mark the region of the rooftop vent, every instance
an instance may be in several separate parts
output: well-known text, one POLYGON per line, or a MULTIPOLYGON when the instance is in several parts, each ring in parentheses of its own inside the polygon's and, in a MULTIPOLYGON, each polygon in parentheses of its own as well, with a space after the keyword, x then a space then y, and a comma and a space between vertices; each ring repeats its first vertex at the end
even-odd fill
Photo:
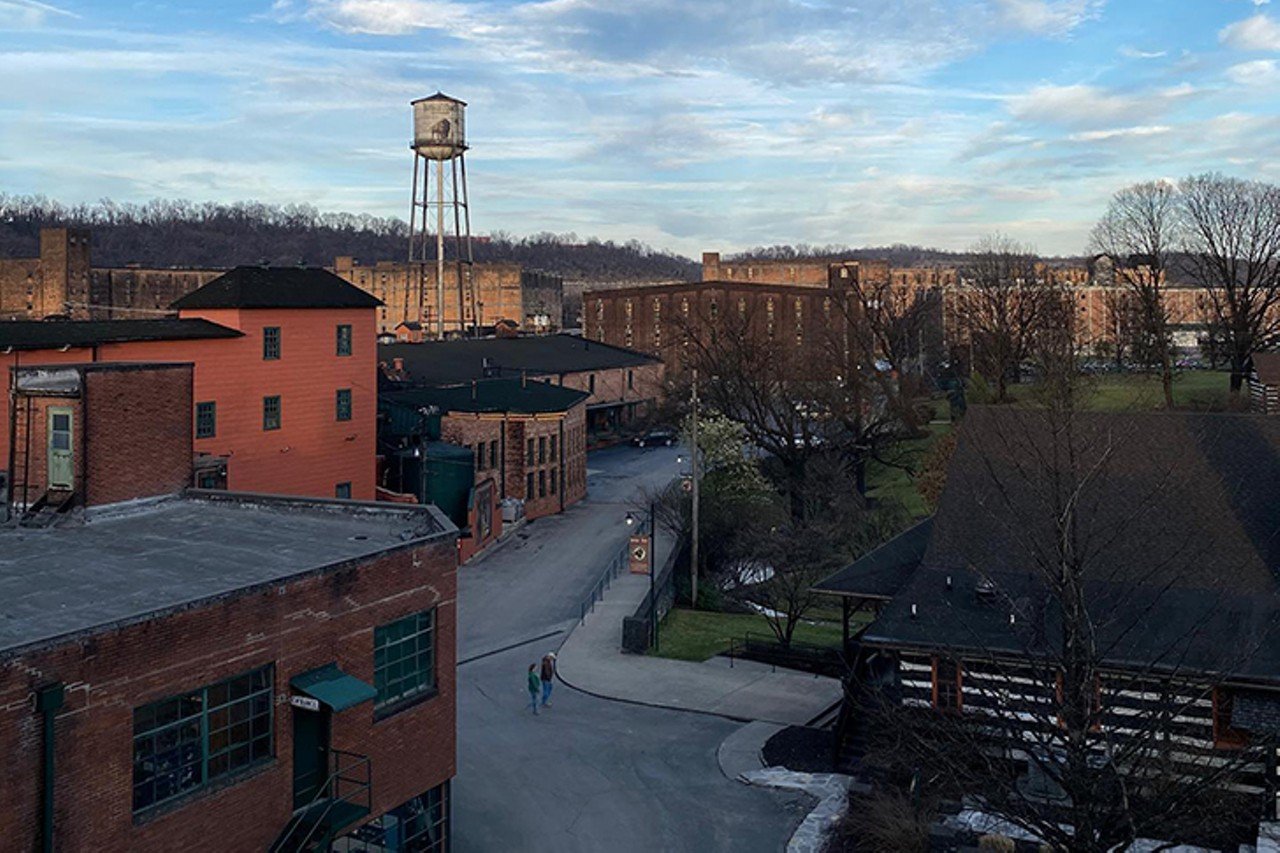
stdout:
POLYGON ((982 578, 975 586, 975 594, 980 600, 989 601, 994 599, 998 593, 998 589, 995 583, 987 578, 982 578))

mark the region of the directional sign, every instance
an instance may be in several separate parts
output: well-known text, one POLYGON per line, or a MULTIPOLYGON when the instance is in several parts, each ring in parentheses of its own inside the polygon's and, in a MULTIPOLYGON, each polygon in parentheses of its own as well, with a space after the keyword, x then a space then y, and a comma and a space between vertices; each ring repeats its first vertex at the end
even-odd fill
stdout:
POLYGON ((312 711, 320 711, 320 701, 311 697, 294 695, 290 697, 290 702, 291 706, 312 711))
POLYGON ((649 537, 644 535, 630 536, 629 547, 629 568, 632 573, 648 574, 649 570, 649 550, 650 544, 649 537))

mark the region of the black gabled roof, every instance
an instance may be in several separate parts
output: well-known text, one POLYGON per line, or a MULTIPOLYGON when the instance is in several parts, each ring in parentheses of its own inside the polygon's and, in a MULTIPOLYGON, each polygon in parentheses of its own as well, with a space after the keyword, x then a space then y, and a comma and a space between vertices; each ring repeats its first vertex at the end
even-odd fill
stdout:
POLYGON ((814 591, 852 597, 889 599, 896 595, 911 578, 923 558, 928 545, 932 526, 932 517, 925 519, 812 587, 814 591))
POLYGON ((1242 677, 1280 682, 1280 419, 1246 415, 1159 413, 1079 413, 1070 429, 1053 424, 1045 412, 974 406, 966 416, 921 564, 863 637, 868 642, 911 647, 1010 653, 1053 652, 1060 637, 1058 600, 1047 591, 1047 572, 1056 556, 1053 506, 1066 500, 1066 484, 1054 484, 1045 461, 1070 449, 1088 477, 1074 498, 1086 600, 1106 661, 1118 666, 1166 665, 1201 671, 1223 670, 1242 677))
POLYGON ((11 348, 17 350, 51 349, 65 347, 84 347, 116 342, 230 338, 242 336, 240 331, 200 319, 136 319, 92 321, 57 320, 0 322, 0 351, 11 348))
POLYGON ((400 357, 413 385, 445 385, 498 376, 519 377, 523 371, 529 375, 548 375, 658 364, 659 359, 637 351, 589 340, 575 335, 558 334, 526 337, 464 339, 415 343, 394 343, 379 345, 379 360, 389 362, 400 357))
POLYGON ((564 412, 588 399, 587 393, 536 380, 506 379, 489 379, 457 386, 425 388, 407 388, 380 393, 380 399, 395 405, 405 405, 417 408, 433 406, 444 412, 455 412, 537 414, 564 412))
POLYGON ((373 308, 383 304, 380 300, 325 269, 314 267, 287 267, 239 266, 217 277, 195 291, 175 301, 171 306, 176 309, 269 308, 373 308))

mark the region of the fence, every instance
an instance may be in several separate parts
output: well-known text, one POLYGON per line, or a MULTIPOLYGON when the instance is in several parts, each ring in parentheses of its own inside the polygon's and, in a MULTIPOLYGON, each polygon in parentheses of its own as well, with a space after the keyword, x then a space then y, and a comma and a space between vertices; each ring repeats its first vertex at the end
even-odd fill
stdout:
POLYGON ((682 551, 683 542, 673 548, 662 566, 658 568, 654 581, 653 602, 657 608, 656 618, 652 617, 650 608, 651 602, 649 595, 643 599, 632 616, 624 618, 622 628, 622 647, 624 651, 640 654, 644 653, 656 642, 653 633, 657 623, 674 606, 675 594, 675 567, 682 551))
POLYGON ((784 647, 773 635, 762 635, 748 632, 741 640, 731 639, 729 650, 725 653, 732 667, 736 658, 765 663, 775 666, 835 677, 844 677, 849 666, 843 651, 838 648, 795 641, 784 647))
MULTIPOLYGON (((606 568, 590 592, 582 601, 580 605, 580 624, 584 624, 586 615, 594 611, 595 604, 601 600, 615 578, 628 569, 630 556, 629 542, 623 544, 610 560, 606 568)), ((648 531, 648 523, 644 522, 638 527, 637 534, 642 535, 648 531)))

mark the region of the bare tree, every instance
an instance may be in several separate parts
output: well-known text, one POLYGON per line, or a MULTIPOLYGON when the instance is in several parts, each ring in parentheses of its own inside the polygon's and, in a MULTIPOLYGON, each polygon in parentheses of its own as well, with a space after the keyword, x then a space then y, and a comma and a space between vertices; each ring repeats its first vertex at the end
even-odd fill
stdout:
POLYGON ((1246 181, 1213 173, 1189 177, 1180 183, 1183 244, 1188 270, 1205 292, 1215 335, 1227 344, 1231 372, 1230 391, 1238 399, 1252 353, 1280 345, 1280 187, 1256 181, 1246 181))
POLYGON ((1093 230, 1090 241, 1092 250, 1107 255, 1112 260, 1116 283, 1130 295, 1119 307, 1125 309, 1124 322, 1133 343, 1135 355, 1159 368, 1166 409, 1173 409, 1174 363, 1169 311, 1165 294, 1170 254, 1176 244, 1178 224, 1178 199, 1176 186, 1166 181, 1154 181, 1127 186, 1113 196, 1106 211, 1093 230))
MULTIPOLYGON (((1275 594, 1264 554, 1215 525, 1206 529, 1197 496, 1235 448, 1209 422, 1170 415, 1159 421, 1128 422, 1082 410, 1082 388, 1065 335, 1041 353, 1042 394, 1035 409, 970 411, 935 528, 930 567, 922 566, 904 594, 912 596, 908 624, 931 625, 946 641, 899 653, 917 672, 932 663, 933 696, 906 681, 878 693, 875 760, 891 771, 913 773, 936 794, 968 797, 982 810, 1064 852, 1126 850, 1137 838, 1204 841, 1240 833, 1274 789, 1268 771, 1272 740, 1242 736, 1220 749, 1199 738, 1235 739, 1218 692, 1275 635, 1275 594), (1224 576, 1237 586, 1260 585, 1261 602, 1244 602, 1212 579, 1224 576), (1257 785, 1254 795, 1241 796, 1241 785, 1257 785)), ((1228 484, 1232 502, 1251 500, 1248 482, 1228 484)), ((1275 536, 1276 524, 1248 535, 1275 536)))
POLYGON ((1010 401, 1008 385, 1019 378, 1023 364, 1030 357, 1036 339, 1053 321, 1062 319, 1062 297, 1050 271, 1043 267, 1032 249, 1003 236, 995 235, 984 239, 974 246, 960 271, 960 283, 955 293, 955 308, 962 335, 968 339, 972 354, 972 365, 995 385, 995 401, 1001 403, 1010 401))

